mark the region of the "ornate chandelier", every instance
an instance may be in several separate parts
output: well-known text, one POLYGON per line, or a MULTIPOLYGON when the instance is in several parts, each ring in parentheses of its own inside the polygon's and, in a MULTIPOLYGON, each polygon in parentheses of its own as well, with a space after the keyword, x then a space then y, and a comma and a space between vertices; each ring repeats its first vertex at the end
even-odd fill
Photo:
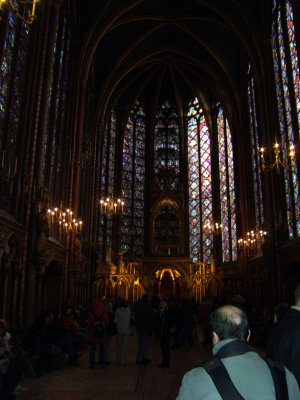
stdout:
MULTIPOLYGON (((35 21, 36 17, 35 13, 36 5, 37 4, 39 0, 34 0, 30 1, 24 0, 0 0, 0 12, 1 14, 5 11, 4 10, 3 6, 6 6, 8 10, 12 12, 23 21, 26 23, 31 24, 35 21), (27 18, 20 14, 19 6, 24 4, 25 8, 30 7, 31 7, 31 12, 30 10, 27 18)), ((0 22, 1 20, 1 15, 0 16, 0 22)))

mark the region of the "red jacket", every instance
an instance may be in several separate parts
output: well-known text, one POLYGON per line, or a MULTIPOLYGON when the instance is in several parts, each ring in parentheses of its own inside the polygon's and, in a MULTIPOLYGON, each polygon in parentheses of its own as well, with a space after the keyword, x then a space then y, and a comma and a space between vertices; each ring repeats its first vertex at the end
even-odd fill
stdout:
MULTIPOLYGON (((94 314, 98 317, 102 314, 103 310, 103 305, 101 301, 99 300, 95 300, 93 304, 92 309, 93 312, 90 312, 88 318, 88 340, 90 343, 94 343, 105 342, 106 338, 107 337, 101 338, 94 338, 92 334, 93 329, 93 325, 95 320, 94 314)), ((109 324, 109 320, 107 312, 103 312, 102 319, 106 326, 106 328, 109 324)))

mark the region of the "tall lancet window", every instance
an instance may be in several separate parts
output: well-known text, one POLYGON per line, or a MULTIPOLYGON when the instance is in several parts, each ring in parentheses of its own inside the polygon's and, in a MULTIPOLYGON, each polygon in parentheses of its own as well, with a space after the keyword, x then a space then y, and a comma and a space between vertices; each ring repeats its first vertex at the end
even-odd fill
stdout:
POLYGON ((57 26, 55 40, 52 57, 53 67, 50 78, 48 110, 48 127, 47 152, 45 161, 49 166, 46 175, 46 183, 49 188, 54 200, 54 204, 58 204, 61 199, 61 186, 63 170, 64 146, 64 137, 63 133, 66 129, 66 106, 67 88, 69 71, 70 35, 71 37, 70 23, 71 5, 70 1, 65 1, 66 7, 65 12, 61 14, 57 17, 57 26))
POLYGON ((259 149, 260 149, 256 109, 255 92, 255 88, 251 65, 249 63, 248 74, 248 98, 249 108, 250 130, 252 153, 253 179, 254 194, 255 204, 255 211, 256 227, 257 229, 262 228, 264 221, 263 203, 262 190, 261 171, 260 166, 260 158, 259 149))
POLYGON ((212 224, 212 192, 211 159, 210 135, 203 111, 197 98, 190 104, 187 115, 188 129, 188 168, 189 214, 190 256, 194 262, 198 261, 211 262, 213 239, 212 233, 208 232, 204 229, 204 224, 212 224))
POLYGON ((300 206, 299 179, 296 165, 290 164, 289 157, 289 152, 290 146, 299 142, 300 112, 300 77, 298 56, 297 52, 293 19, 293 11, 291 1, 287 1, 278 3, 274 2, 272 33, 273 56, 276 84, 278 109, 281 137, 282 154, 284 163, 288 164, 289 168, 284 168, 285 184, 285 192, 287 213, 287 217, 290 239, 300 235, 300 206))
POLYGON ((132 110, 125 129, 123 141, 123 160, 122 183, 122 197, 125 203, 121 224, 121 249, 124 253, 124 258, 128 261, 134 261, 139 260, 143 257, 144 241, 144 197, 145 175, 145 114, 142 106, 138 101, 132 110))
MULTIPOLYGON (((27 24, 24 23, 13 13, 4 14, 0 24, 3 39, 0 43, 0 153, 7 167, 11 166, 10 173, 14 169, 17 158, 18 148, 21 144, 20 123, 22 100, 24 94, 25 70, 26 58, 28 46, 29 29, 27 24)), ((1 181, 1 193, 0 197, 4 205, 8 200, 7 196, 10 190, 10 182, 1 181)), ((14 5, 19 7, 19 12, 23 15, 23 6, 13 1, 14 5)))
POLYGON ((156 182, 161 190, 166 189, 175 189, 178 182, 178 177, 180 169, 179 162, 179 131, 178 114, 176 109, 170 102, 165 101, 160 107, 156 115, 156 119, 154 133, 154 171, 156 179, 156 182))
MULTIPOLYGON (((110 197, 114 194, 115 172, 115 159, 116 125, 116 116, 114 112, 112 112, 111 117, 107 125, 104 137, 102 159, 102 169, 101 173, 100 198, 110 197)), ((112 214, 105 215, 101 214, 100 219, 100 241, 102 244, 102 257, 109 261, 111 256, 113 218, 112 214)))
POLYGON ((221 107, 219 107, 218 115, 217 119, 218 133, 219 166, 220 196, 221 219, 222 225, 222 251, 223 261, 226 262, 235 260, 237 256, 236 220, 235 191, 234 171, 233 152, 230 128, 227 120, 221 107))

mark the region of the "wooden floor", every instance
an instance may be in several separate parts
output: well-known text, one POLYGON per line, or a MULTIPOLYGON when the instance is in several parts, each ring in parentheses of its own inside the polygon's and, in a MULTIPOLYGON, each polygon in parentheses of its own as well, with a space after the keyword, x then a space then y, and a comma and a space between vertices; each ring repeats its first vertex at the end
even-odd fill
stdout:
POLYGON ((203 346, 197 342, 194 346, 184 345, 171 350, 171 368, 161 368, 157 366, 161 361, 161 353, 160 348, 151 338, 149 349, 149 358, 153 361, 145 366, 136 365, 137 337, 135 333, 130 339, 128 362, 126 366, 117 365, 115 361, 115 343, 113 344, 111 354, 111 365, 103 369, 97 367, 93 370, 89 369, 88 349, 83 351, 79 365, 75 366, 66 365, 60 370, 44 374, 39 378, 25 378, 24 385, 28 388, 27 392, 17 396, 17 400, 174 400, 178 392, 184 373, 210 358, 211 354, 210 347, 203 346))

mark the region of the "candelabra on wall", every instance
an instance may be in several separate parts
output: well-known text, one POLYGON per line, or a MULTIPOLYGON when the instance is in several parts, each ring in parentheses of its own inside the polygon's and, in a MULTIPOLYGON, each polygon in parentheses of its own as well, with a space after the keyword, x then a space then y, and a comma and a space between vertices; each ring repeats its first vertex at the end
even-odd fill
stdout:
POLYGON ((256 249, 261 248, 261 246, 264 242, 267 235, 267 231, 261 230, 256 231, 252 230, 247 232, 245 237, 238 240, 238 245, 240 249, 258 250, 256 249))
POLYGON ((66 235, 70 232, 80 233, 82 230, 83 221, 79 219, 79 220, 75 218, 74 213, 71 209, 63 209, 61 205, 58 209, 57 207, 47 210, 51 236, 56 236, 60 241, 66 235))
POLYGON ((203 227, 206 232, 211 233, 218 235, 221 234, 222 230, 222 224, 218 222, 212 222, 214 221, 205 223, 203 227))
POLYGON ((1 159, 0 174, 0 178, 5 181, 8 181, 16 176, 17 172, 17 158, 14 158, 14 161, 11 161, 8 156, 7 158, 4 150, 3 149, 1 159))
POLYGON ((274 157, 274 162, 267 165, 266 164, 264 156, 265 149, 264 147, 260 148, 260 154, 261 158, 262 168, 263 171, 267 171, 271 170, 275 168, 278 173, 280 172, 280 168, 285 168, 294 169, 295 165, 295 146, 290 144, 288 156, 290 160, 288 163, 284 162, 281 157, 281 153, 280 144, 276 141, 273 147, 274 157))
POLYGON ((36 3, 37 4, 39 0, 34 0, 30 1, 24 0, 19 0, 14 4, 12 0, 0 0, 0 23, 2 20, 2 15, 5 11, 4 7, 6 7, 8 11, 12 12, 19 18, 24 22, 28 24, 32 24, 36 19, 35 11, 36 7, 36 3), (20 14, 19 6, 25 6, 25 8, 30 7, 31 9, 29 12, 28 17, 23 17, 25 16, 20 14), (14 5, 17 4, 17 6, 14 5))
POLYGON ((104 214, 108 214, 112 213, 115 214, 119 214, 123 213, 124 209, 124 202, 121 198, 115 199, 113 195, 101 199, 99 202, 100 206, 100 212, 104 214))

